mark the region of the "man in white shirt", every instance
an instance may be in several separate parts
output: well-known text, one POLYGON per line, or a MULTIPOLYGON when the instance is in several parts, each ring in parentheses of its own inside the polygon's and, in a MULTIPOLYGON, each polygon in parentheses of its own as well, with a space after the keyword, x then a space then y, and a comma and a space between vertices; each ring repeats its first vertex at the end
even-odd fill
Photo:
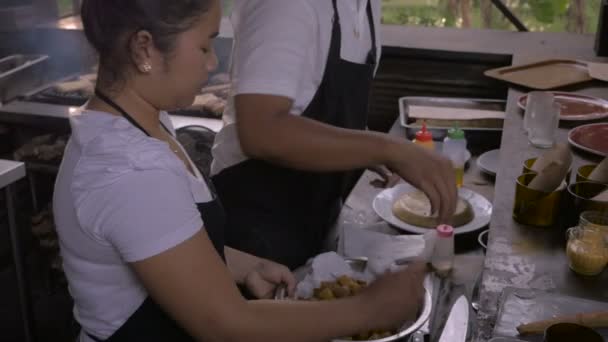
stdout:
POLYGON ((227 245, 274 260, 295 268, 319 252, 326 234, 338 215, 343 198, 357 173, 352 171, 378 165, 385 165, 402 177, 425 192, 444 221, 448 219, 454 210, 457 195, 453 173, 449 162, 434 154, 387 135, 366 131, 368 102, 372 79, 379 59, 378 29, 380 24, 381 0, 236 0, 232 16, 234 39, 232 69, 233 95, 224 116, 226 125, 216 138, 213 153, 212 175, 220 198, 226 209, 228 220, 226 233, 227 245))

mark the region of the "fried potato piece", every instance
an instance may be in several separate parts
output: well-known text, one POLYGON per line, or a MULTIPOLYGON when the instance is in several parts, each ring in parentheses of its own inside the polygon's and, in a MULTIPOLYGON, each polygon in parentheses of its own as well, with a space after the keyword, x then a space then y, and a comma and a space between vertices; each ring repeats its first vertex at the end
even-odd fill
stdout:
MULTIPOLYGON (((365 281, 353 279, 347 276, 339 276, 335 282, 322 282, 319 288, 315 288, 313 292, 313 296, 312 300, 331 300, 353 296, 357 294, 364 289, 368 285, 365 281)), ((349 340, 363 341, 370 340, 376 340, 393 335, 395 332, 380 330, 374 330, 372 331, 362 332, 354 336, 344 338, 342 339, 349 340)))

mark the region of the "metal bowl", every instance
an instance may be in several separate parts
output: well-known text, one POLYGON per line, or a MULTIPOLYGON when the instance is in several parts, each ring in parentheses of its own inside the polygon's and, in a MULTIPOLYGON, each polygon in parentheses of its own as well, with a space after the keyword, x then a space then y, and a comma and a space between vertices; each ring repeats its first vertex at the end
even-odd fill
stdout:
MULTIPOLYGON (((418 317, 414 323, 404 326, 395 334, 381 339, 371 340, 366 340, 373 342, 384 342, 397 341, 407 337, 421 328, 426 323, 430 316, 432 307, 432 300, 429 290, 425 287, 424 301, 418 317)), ((355 272, 363 272, 367 265, 367 258, 349 258, 345 260, 355 272)), ((305 276, 311 272, 311 264, 309 263, 293 272, 298 282, 303 280, 305 276)), ((275 299, 282 300, 286 298, 285 288, 279 288, 275 296, 275 299)), ((334 339, 331 342, 347 342, 350 340, 334 339)))

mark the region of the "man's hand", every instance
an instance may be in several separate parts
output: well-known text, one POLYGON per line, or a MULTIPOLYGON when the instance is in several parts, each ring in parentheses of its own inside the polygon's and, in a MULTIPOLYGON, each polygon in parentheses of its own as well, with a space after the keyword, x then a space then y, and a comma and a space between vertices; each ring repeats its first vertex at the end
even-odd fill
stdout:
POLYGON ((387 150, 388 160, 387 166, 396 173, 400 175, 404 180, 423 192, 427 195, 431 203, 433 213, 437 212, 439 216, 439 222, 449 224, 455 211, 458 198, 458 192, 455 174, 451 161, 439 154, 411 143, 406 142, 397 139, 390 150, 387 150))
POLYGON ((370 167, 367 169, 377 174, 381 179, 375 179, 370 182, 371 185, 377 188, 391 188, 395 186, 401 179, 399 175, 390 171, 386 166, 382 165, 370 167))

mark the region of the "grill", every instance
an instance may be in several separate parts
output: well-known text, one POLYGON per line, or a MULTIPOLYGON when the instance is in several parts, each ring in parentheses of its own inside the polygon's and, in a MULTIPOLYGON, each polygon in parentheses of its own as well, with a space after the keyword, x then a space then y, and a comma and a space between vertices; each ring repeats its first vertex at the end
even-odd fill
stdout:
POLYGON ((188 126, 181 128, 176 131, 177 138, 201 173, 207 177, 210 175, 210 167, 213 158, 211 152, 215 136, 215 132, 205 127, 192 125, 194 126, 188 126))
MULTIPOLYGON (((53 84, 38 89, 25 96, 25 101, 30 102, 58 105, 79 107, 84 105, 88 101, 92 94, 95 80, 89 75, 72 76, 53 84)), ((211 78, 209 85, 202 89, 199 97, 198 95, 193 107, 189 108, 174 110, 170 111, 170 114, 175 115, 216 119, 220 118, 230 92, 230 85, 225 74, 219 74, 211 78)))
POLYGON ((20 54, 13 55, 0 59, 0 103, 7 103, 18 97, 25 92, 38 87, 46 81, 44 74, 49 58, 45 55, 25 55, 20 54))
POLYGON ((27 101, 41 103, 51 104, 56 105, 75 106, 79 107, 84 105, 89 99, 89 95, 82 91, 61 92, 52 87, 39 93, 27 98, 27 101))

